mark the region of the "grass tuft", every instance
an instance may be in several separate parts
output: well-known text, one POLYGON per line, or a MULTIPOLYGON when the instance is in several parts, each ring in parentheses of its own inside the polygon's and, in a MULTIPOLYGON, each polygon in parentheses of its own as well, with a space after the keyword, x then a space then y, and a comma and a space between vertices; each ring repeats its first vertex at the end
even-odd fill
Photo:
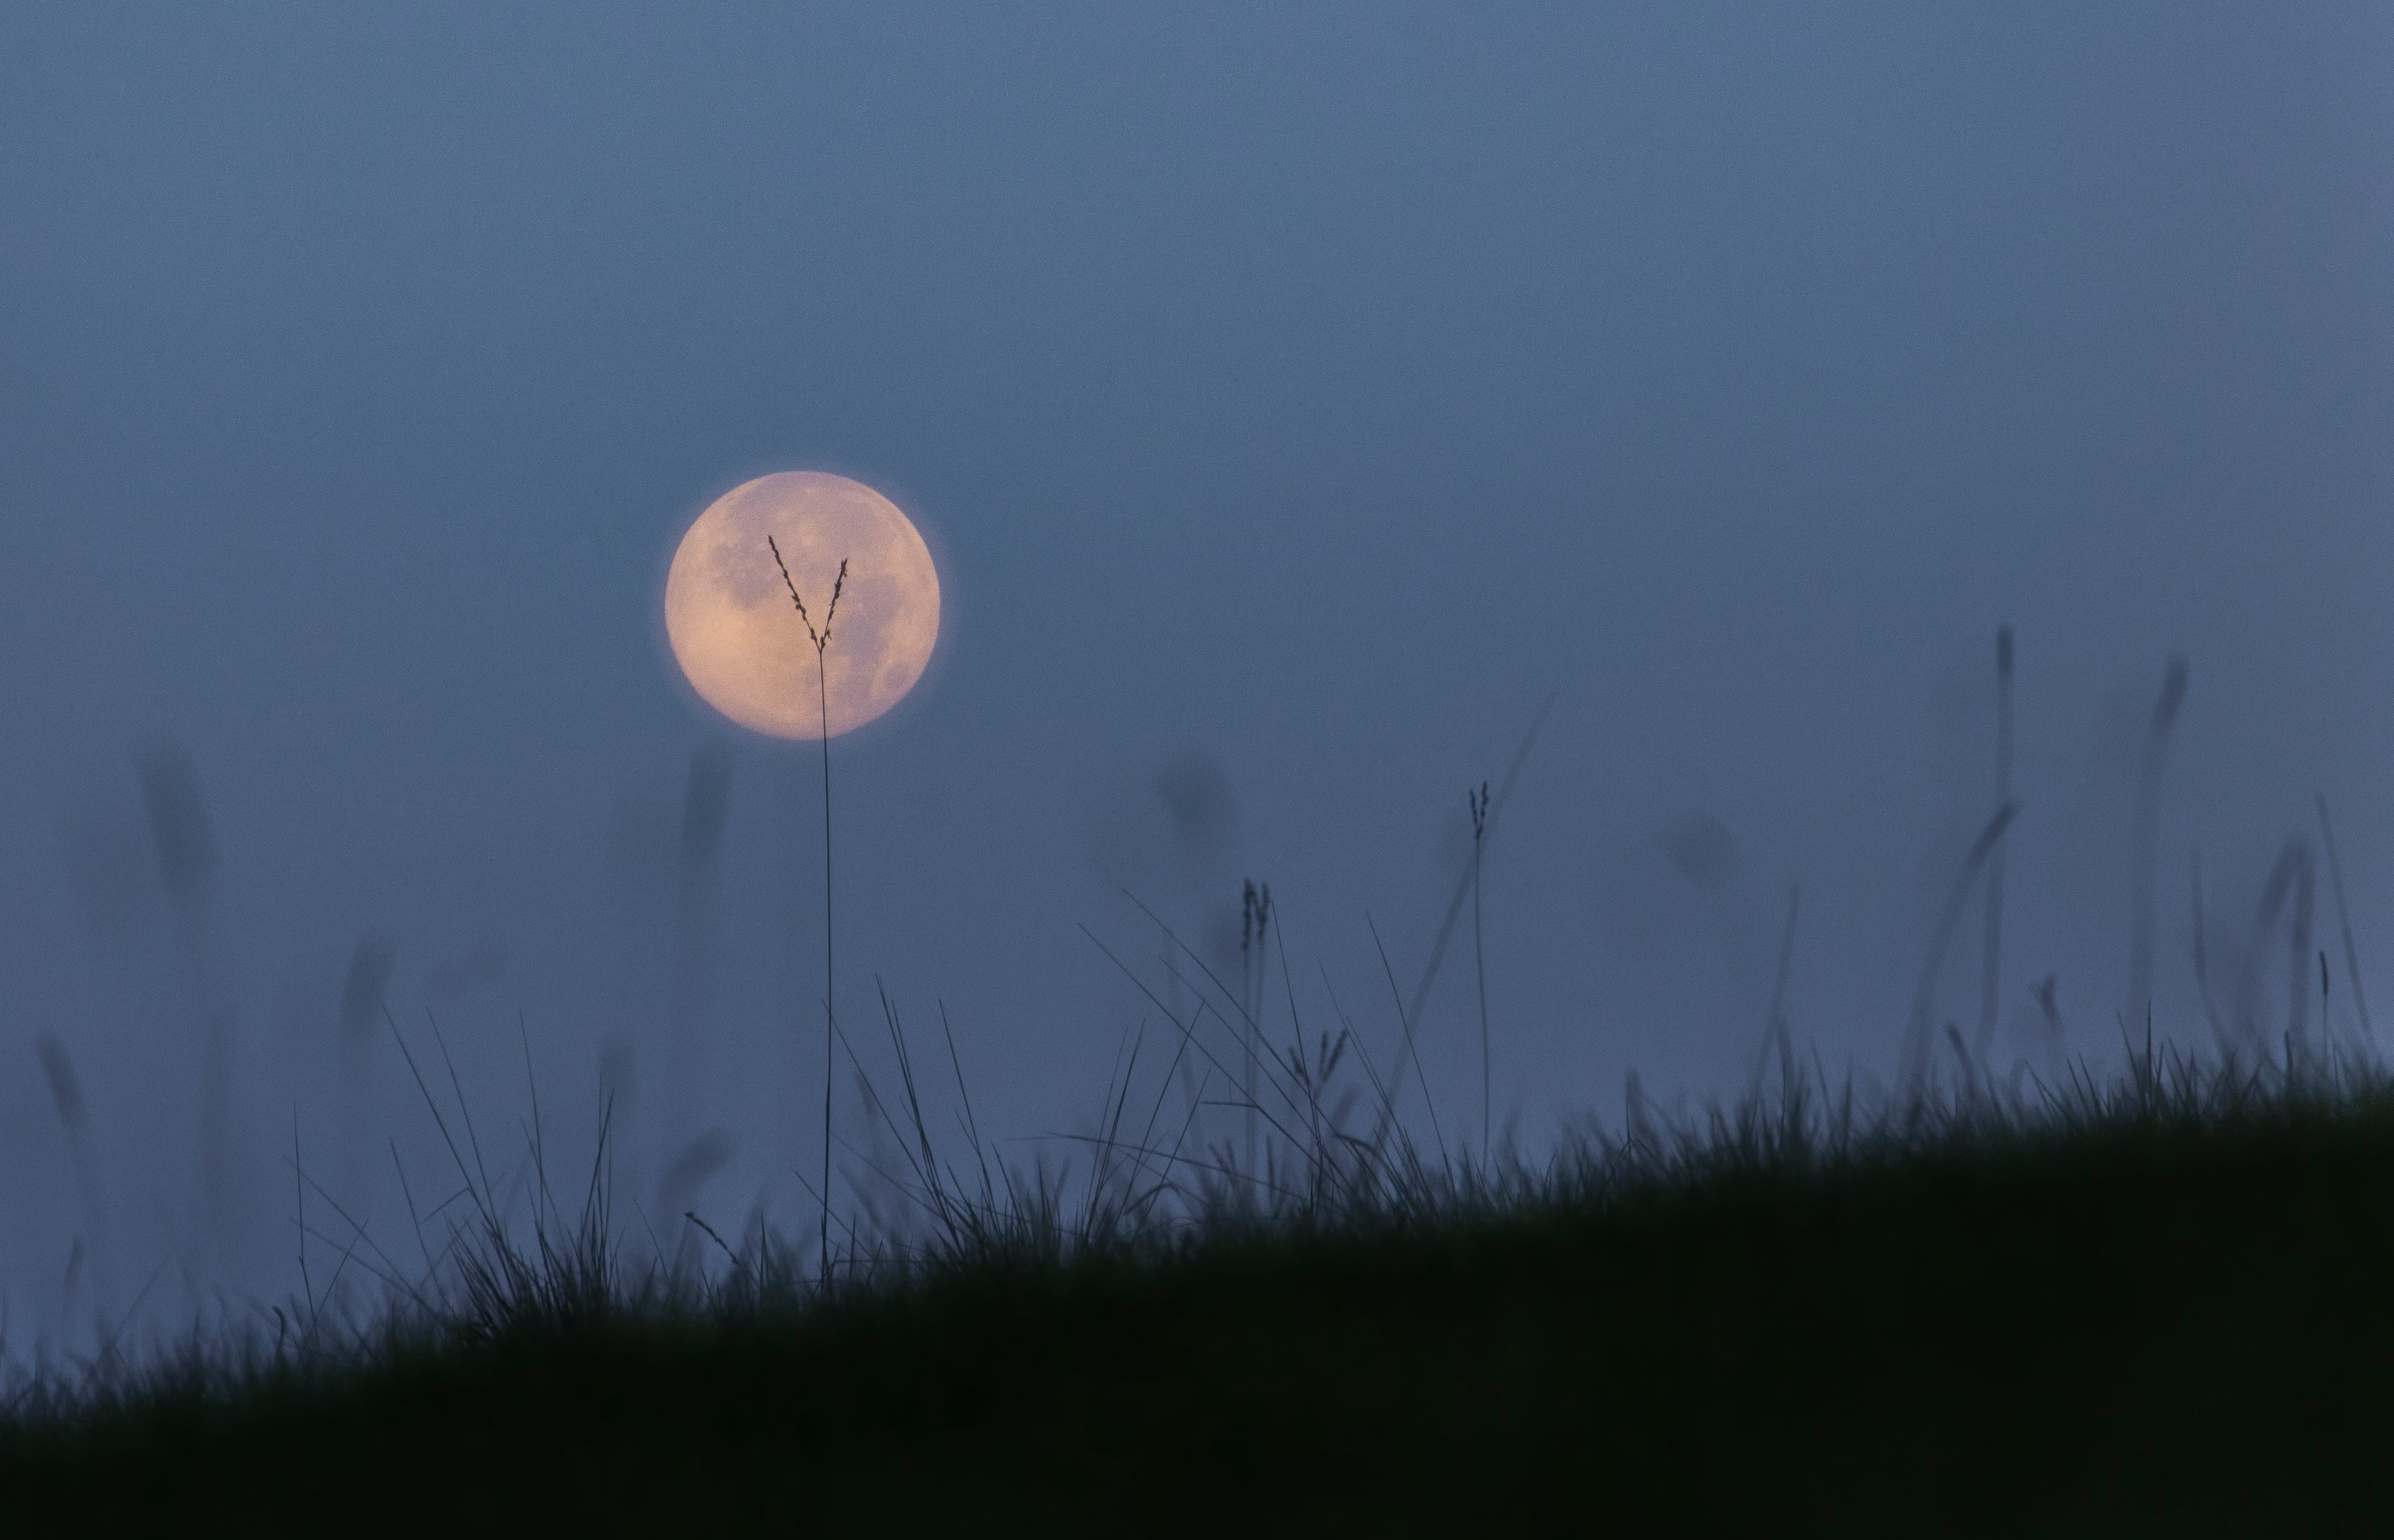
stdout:
MULTIPOLYGON (((606 1161, 595 1161, 570 1217, 550 1187, 534 1112, 529 1213, 508 1218, 484 1176, 463 1101, 442 1105, 410 1053, 465 1191, 428 1269, 405 1275, 359 1232, 313 1232, 383 1288, 375 1310, 334 1308, 331 1287, 283 1310, 75 1368, 17 1372, 0 1422, 0 1477, 29 1533, 349 1521, 639 1531, 791 1526, 799 1493, 826 1529, 869 1521, 919 1531, 963 1519, 1174 1530, 1279 1495, 1290 1521, 1414 1532, 1485 1516, 1484 1502, 1647 1533, 2203 1533, 2225 1515, 2267 1527, 2394 1514, 2377 1451, 2394 1428, 2394 1336, 2378 1303, 2394 1274, 2394 1080, 2361 1056, 2199 1057, 2149 1042, 2118 1077, 2078 1068, 2014 1096, 1981 1076, 1882 1103, 1796 1067, 1774 1087, 1675 1120, 1650 1110, 1619 1133, 1591 1125, 1540 1162, 1506 1149, 1485 1161, 1363 1136, 1388 1092, 1347 1030, 1263 1056, 1256 1115, 1274 1134, 1259 1170, 1186 1143, 1187 1121, 1118 1092, 1074 1160, 1001 1165, 965 1118, 960 1152, 932 1138, 913 1045, 883 995, 898 1086, 871 1105, 901 1152, 889 1174, 912 1218, 877 1231, 851 1224, 829 1266, 756 1223, 734 1241, 711 1230, 712 1266, 638 1265, 607 1225, 606 1161)), ((1177 1041, 1226 1084, 1243 1034, 1220 1021, 1177 1041)))

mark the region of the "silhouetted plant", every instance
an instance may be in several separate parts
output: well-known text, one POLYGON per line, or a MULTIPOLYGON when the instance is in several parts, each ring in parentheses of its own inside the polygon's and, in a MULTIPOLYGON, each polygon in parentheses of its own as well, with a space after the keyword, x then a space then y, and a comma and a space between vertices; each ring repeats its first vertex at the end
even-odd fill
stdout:
POLYGON ((826 1028, 821 1204, 819 1241, 826 1277, 830 1264, 829 1211, 835 1039, 836 1035, 834 986, 833 891, 831 834, 831 784, 829 776, 827 688, 824 659, 848 563, 842 559, 822 629, 818 632, 770 535, 767 543, 817 656, 823 801, 826 984, 824 1001, 826 1028))
POLYGON ((1477 791, 1467 793, 1473 836, 1472 867, 1473 937, 1480 1028, 1482 1081, 1482 1165, 1487 1163, 1490 1149, 1492 1099, 1491 1085, 1492 1057, 1486 991, 1481 908, 1481 864, 1489 810, 1488 785, 1484 780, 1477 791))
POLYGON ((1257 1154, 1257 1110, 1256 1104, 1263 1003, 1263 970, 1272 907, 1269 885, 1246 878, 1243 894, 1241 953, 1242 984, 1240 1006, 1243 1071, 1240 1083, 1245 1106, 1243 1119, 1245 1165, 1253 1169, 1257 1154))
POLYGON ((2018 800, 2006 801, 1995 810, 1970 849, 1932 935, 1915 991, 1905 1037, 1901 1074, 1904 1097, 1916 1101, 1927 1093, 1930 1081, 1935 1033, 1931 1016, 1934 988, 1951 936, 1962 915, 1971 886, 2019 811, 2018 800))
POLYGON ((2150 721, 2138 784, 2131 858, 2132 921, 2128 1016, 2133 1022, 2149 1015, 2151 1004, 2153 910, 2160 796, 2173 728, 2184 701, 2188 685, 2188 665, 2183 656, 2170 658, 2150 721))
MULTIPOLYGON (((1401 996, 1398 1003, 1404 1028, 1397 1060, 1388 1083, 1392 1097, 1401 1090, 1407 1068, 1414 1057, 1414 1028, 1418 1024, 1432 984, 1437 977, 1471 888, 1472 874, 1467 869, 1455 886, 1410 1002, 1401 996)), ((1494 792, 1487 817, 1492 836, 1546 720, 1559 698, 1559 691, 1550 689, 1545 695, 1494 792)))
POLYGON ((75 1242, 67 1293, 72 1296, 73 1277, 88 1257, 95 1333, 104 1354, 113 1334, 111 1253, 107 1215, 86 1099, 66 1046, 55 1034, 42 1033, 36 1040, 36 1051, 68 1148, 84 1212, 86 1236, 75 1242))
POLYGON ((2316 796, 2316 809, 2330 874, 2333 896, 2336 902, 2348 981, 2354 994, 2356 1013, 2361 1028, 2364 1041, 2374 1043, 2374 1030, 2367 1008, 2351 921, 2338 853, 2323 793, 2316 796))
MULTIPOLYGON (((1980 1013, 1977 1037, 1978 1057, 1983 1061, 1993 1048, 1997 1026, 2000 996, 2004 909, 2008 836, 2000 838, 1989 857, 1985 895, 1980 1013)), ((2014 635, 2011 625, 1999 626, 1996 640, 1996 678, 1995 800, 1998 807, 2012 800, 2013 792, 2014 731, 2014 635)))

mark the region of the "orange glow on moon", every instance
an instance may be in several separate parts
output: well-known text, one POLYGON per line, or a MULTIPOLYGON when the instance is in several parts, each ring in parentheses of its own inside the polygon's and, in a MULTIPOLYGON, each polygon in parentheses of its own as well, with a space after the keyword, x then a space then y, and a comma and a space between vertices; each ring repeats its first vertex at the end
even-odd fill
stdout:
POLYGON ((914 527, 887 497, 850 479, 822 472, 782 472, 749 481, 724 494, 697 517, 677 548, 665 584, 664 618, 670 649, 694 690, 715 708, 739 724, 770 736, 812 740, 823 735, 814 649, 767 546, 775 542, 817 629, 822 625, 842 559, 849 565, 822 662, 829 736, 843 734, 885 714, 910 691, 929 661, 940 625, 940 587, 930 553, 914 527))

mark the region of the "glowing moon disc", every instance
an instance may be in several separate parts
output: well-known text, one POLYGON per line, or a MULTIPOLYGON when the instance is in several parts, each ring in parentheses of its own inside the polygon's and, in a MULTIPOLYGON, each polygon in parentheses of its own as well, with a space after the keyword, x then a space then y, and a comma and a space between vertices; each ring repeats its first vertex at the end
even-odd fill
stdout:
POLYGON ((939 628, 940 584, 928 550, 912 523, 891 502, 860 482, 823 472, 783 472, 745 482, 717 500, 695 519, 674 555, 665 585, 664 619, 670 648, 694 690, 724 716, 756 731, 784 738, 815 739, 847 732, 883 715, 910 691, 928 662, 939 628), (831 639, 823 653, 823 702, 819 705, 816 652, 767 545, 770 536, 817 631, 831 618, 831 639), (830 613, 835 576, 844 559, 848 568, 835 614, 830 613))

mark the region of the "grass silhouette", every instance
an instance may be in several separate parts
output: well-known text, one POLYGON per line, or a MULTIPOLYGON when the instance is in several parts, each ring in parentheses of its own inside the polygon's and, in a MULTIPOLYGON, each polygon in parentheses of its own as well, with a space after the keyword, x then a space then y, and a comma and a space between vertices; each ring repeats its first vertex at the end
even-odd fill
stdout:
POLYGON ((1473 841, 1470 871, 1474 958, 1479 1009, 1482 1089, 1482 1121, 1481 1161, 1484 1165, 1491 1156, 1492 1099, 1492 1055, 1486 990, 1486 978, 1481 906, 1481 871, 1489 811, 1488 784, 1483 781, 1476 792, 1467 793, 1473 841))
MULTIPOLYGON (((1494 1519, 1621 1533, 2294 1533, 2394 1517, 2383 1446, 2394 1430, 2394 1329, 2381 1305, 2394 1270, 2394 1080, 2356 1054, 2249 1061, 2148 1047, 2109 1082, 2082 1070, 2019 1099, 1957 1083, 1877 1107, 1810 1073, 1687 1122, 1583 1134, 1545 1163, 1476 1162, 1352 1135, 1359 1098, 1334 1095, 1342 1062, 1388 1093, 1349 1033, 1266 1058, 1257 1115, 1274 1133, 1262 1170, 1175 1146, 1154 1107, 1128 1111, 1127 1077, 1088 1144, 1087 1180, 996 1165, 971 1126, 961 1161, 938 1150, 901 1022, 884 1001, 901 1085, 872 1106, 905 1152, 901 1178, 921 1222, 910 1234, 849 1231, 836 1266, 819 1267, 758 1226, 704 1272, 630 1266, 608 1231, 603 1156, 570 1216, 549 1184, 534 1106, 531 1215, 504 1216, 461 1094, 445 1111, 410 1053, 471 1211, 411 1276, 356 1234, 313 1231, 386 1285, 378 1310, 339 1318, 313 1290, 277 1330, 201 1338, 67 1376, 20 1377, 0 1428, 0 1488, 16 1533, 377 1526, 597 1533, 930 1533, 966 1521, 1167 1533, 1211 1521, 1411 1533, 1494 1519)), ((1178 1045, 1235 1072, 1238 1033, 1178 1045)))
MULTIPOLYGON (((2000 837, 1988 858, 1981 945, 1981 990, 1980 1017, 1975 1042, 1976 1053, 1983 1059, 1991 1050, 1996 1034, 2001 993, 2003 925, 2007 849, 2000 837)), ((2015 744, 2014 632, 2008 625, 1999 627, 1996 638, 1997 681, 1994 795, 1997 807, 2011 803, 2015 744)))
POLYGON ((848 572, 848 559, 842 559, 821 630, 816 628, 771 535, 767 543, 818 659, 819 703, 824 841, 825 995, 826 1043, 823 1104, 823 1147, 822 1175, 821 1253, 827 1268, 831 1255, 829 1233, 835 1043, 837 1033, 834 990, 833 879, 831 846, 831 792, 825 653, 830 643, 836 609, 848 572))

